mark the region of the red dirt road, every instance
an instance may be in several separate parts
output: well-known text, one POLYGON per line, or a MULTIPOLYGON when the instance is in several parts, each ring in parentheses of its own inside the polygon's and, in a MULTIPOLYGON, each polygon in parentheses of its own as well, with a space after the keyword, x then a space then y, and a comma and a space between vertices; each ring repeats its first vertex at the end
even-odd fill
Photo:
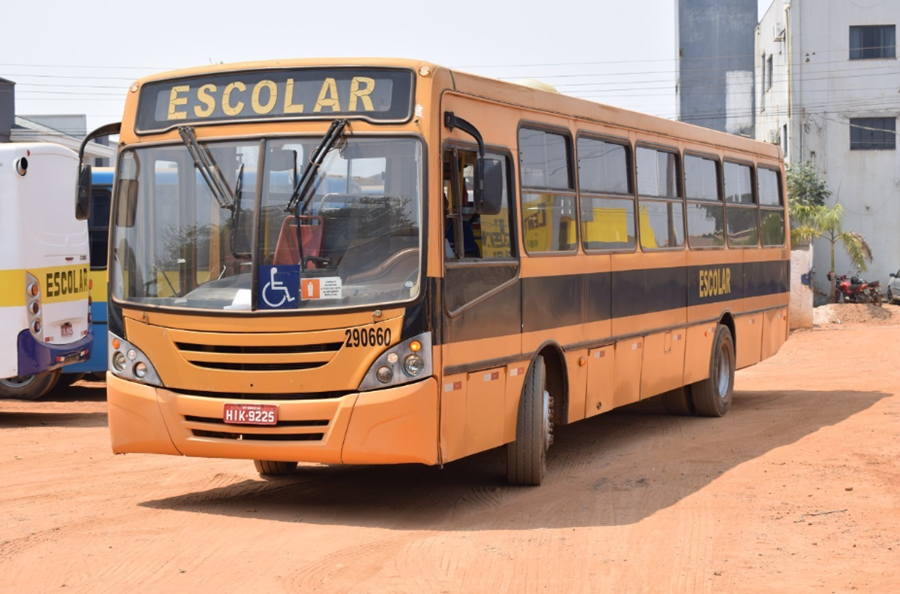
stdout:
POLYGON ((775 358, 738 374, 734 407, 723 419, 668 417, 654 400, 557 430, 544 487, 515 489, 504 485, 505 453, 498 449, 440 468, 301 466, 295 477, 277 481, 260 480, 249 461, 211 460, 144 455, 112 456, 108 442, 103 384, 84 383, 39 402, 0 401, 0 593, 238 592, 409 593, 638 592, 863 592, 894 593, 900 589, 900 324, 839 325, 795 333, 775 358))

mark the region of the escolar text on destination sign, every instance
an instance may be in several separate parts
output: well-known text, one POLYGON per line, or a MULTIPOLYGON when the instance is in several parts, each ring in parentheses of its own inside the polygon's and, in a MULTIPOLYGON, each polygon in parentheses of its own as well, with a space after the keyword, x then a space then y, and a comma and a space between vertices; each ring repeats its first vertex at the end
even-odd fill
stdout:
POLYGON ((319 118, 331 116, 361 117, 374 120, 402 120, 410 115, 412 75, 409 71, 384 69, 346 70, 324 69, 300 69, 289 71, 251 71, 151 82, 142 87, 136 128, 140 131, 163 130, 183 124, 197 124, 236 120, 319 118))

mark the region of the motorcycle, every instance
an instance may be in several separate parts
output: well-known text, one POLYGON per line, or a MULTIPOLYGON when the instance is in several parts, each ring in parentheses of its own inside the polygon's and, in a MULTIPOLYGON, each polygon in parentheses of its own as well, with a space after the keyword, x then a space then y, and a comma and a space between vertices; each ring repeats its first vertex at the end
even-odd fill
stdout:
MULTIPOLYGON (((852 303, 871 303, 881 307, 882 304, 880 280, 869 283, 858 277, 845 275, 835 275, 835 301, 839 303, 849 302, 852 303)), ((832 280, 831 272, 827 279, 832 280)))

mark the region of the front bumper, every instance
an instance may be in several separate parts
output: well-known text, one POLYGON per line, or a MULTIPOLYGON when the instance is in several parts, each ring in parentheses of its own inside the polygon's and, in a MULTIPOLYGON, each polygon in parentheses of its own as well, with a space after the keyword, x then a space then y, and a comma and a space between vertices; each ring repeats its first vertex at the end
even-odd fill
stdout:
POLYGON ((90 357, 93 340, 93 334, 89 334, 77 342, 61 345, 42 343, 35 339, 30 330, 24 330, 17 336, 17 367, 19 376, 25 376, 43 373, 67 365, 87 361, 90 357))
POLYGON ((411 384, 371 392, 355 393, 336 398, 316 400, 261 400, 229 399, 227 394, 214 398, 148 386, 128 381, 107 373, 107 394, 112 448, 115 453, 143 452, 201 457, 353 464, 438 463, 438 383, 432 378, 411 384), (225 402, 278 405, 278 424, 273 426, 226 425, 222 419, 225 402))

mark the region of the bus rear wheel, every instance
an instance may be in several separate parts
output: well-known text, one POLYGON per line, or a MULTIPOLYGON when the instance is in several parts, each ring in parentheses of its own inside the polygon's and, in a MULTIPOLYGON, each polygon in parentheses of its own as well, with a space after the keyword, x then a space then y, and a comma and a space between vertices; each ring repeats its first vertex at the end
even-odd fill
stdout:
POLYGON ((7 398, 27 400, 37 400, 51 390, 60 378, 61 371, 58 369, 41 374, 25 376, 20 376, 12 378, 0 379, 0 398, 7 398))
POLYGON ((546 388, 546 369, 543 356, 538 355, 534 360, 525 379, 517 416, 516 439, 507 445, 507 461, 508 481, 515 485, 539 486, 546 474, 546 452, 552 442, 552 430, 550 404, 550 395, 546 388))
POLYGON ((263 476, 285 476, 293 473, 297 466, 297 462, 270 461, 260 460, 254 460, 255 467, 258 473, 263 476))
POLYGON ((690 385, 690 391, 694 407, 698 415, 712 417, 721 417, 727 413, 732 403, 735 371, 735 353, 734 344, 730 330, 726 326, 718 324, 714 338, 711 354, 709 378, 690 385))

